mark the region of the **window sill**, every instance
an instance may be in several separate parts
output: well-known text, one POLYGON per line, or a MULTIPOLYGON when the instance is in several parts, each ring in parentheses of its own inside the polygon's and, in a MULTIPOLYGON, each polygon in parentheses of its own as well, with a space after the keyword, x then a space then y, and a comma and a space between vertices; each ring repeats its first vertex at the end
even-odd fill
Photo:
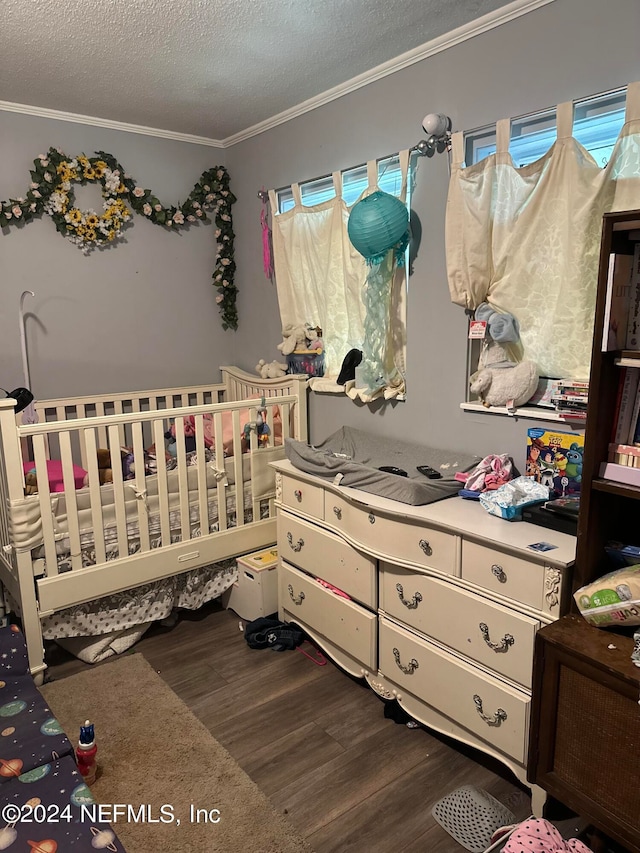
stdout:
POLYGON ((512 412, 508 411, 506 407, 486 407, 481 402, 473 401, 459 404, 462 410, 492 415, 500 415, 515 418, 524 418, 536 420, 555 421, 553 422, 562 423, 580 428, 584 426, 586 420, 586 416, 565 416, 555 410, 532 406, 530 407, 524 406, 518 408, 512 412))
POLYGON ((312 391, 317 393, 336 394, 340 394, 344 395, 346 391, 345 385, 341 385, 330 379, 322 377, 310 377, 307 383, 307 387, 312 391))

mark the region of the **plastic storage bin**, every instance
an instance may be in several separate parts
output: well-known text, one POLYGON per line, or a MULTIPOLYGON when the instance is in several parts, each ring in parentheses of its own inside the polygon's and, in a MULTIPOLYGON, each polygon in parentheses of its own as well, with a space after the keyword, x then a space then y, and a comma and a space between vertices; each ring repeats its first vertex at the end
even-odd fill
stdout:
POLYGON ((316 350, 297 350, 287 356, 287 362, 288 368, 287 373, 292 374, 305 374, 310 377, 318 377, 324 375, 325 364, 324 353, 316 350))
POLYGON ((237 559, 238 580, 222 595, 222 603, 225 608, 234 610, 242 619, 249 621, 275 613, 278 609, 278 589, 277 576, 278 554, 276 547, 256 552, 237 559))

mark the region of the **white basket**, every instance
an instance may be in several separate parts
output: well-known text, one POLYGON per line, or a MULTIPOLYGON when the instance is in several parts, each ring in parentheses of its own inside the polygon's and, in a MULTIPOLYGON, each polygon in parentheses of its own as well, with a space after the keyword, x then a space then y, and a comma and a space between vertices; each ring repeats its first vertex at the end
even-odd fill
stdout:
POLYGON ((491 842, 491 837, 498 827, 514 824, 516 820, 515 815, 501 803, 485 791, 472 786, 464 786, 457 789, 436 803, 432 809, 432 814, 435 819, 460 845, 473 853, 485 853, 491 842))

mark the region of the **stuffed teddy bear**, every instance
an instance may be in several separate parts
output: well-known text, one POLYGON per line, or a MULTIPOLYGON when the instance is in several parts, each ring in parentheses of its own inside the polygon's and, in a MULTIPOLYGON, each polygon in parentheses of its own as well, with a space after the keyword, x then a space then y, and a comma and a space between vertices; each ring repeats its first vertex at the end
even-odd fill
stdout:
POLYGON ((298 348, 305 349, 307 344, 306 330, 304 325, 288 324, 282 328, 283 341, 277 345, 277 349, 285 356, 291 354, 298 348))
POLYGON ((274 378, 279 378, 287 373, 288 365, 285 363, 274 361, 267 363, 261 358, 256 366, 256 371, 263 379, 274 378))
MULTIPOLYGON (((99 485, 109 484, 113 482, 113 471, 111 465, 111 455, 109 449, 97 448, 96 452, 98 467, 99 485)), ((122 472, 124 481, 133 477, 133 454, 129 448, 122 447, 121 449, 122 472)), ((84 478, 84 486, 89 486, 89 473, 84 478)))

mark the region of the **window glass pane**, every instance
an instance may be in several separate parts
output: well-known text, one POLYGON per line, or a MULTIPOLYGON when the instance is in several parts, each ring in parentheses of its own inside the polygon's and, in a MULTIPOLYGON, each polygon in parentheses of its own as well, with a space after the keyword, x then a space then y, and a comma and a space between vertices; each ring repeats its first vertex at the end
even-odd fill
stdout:
MULTIPOLYGON (((600 166, 605 166, 612 153, 613 147, 624 122, 625 108, 625 89, 575 102, 573 135, 589 152, 600 166)), ((556 140, 555 110, 548 110, 535 115, 514 120, 512 124, 510 150, 515 166, 522 166, 535 161, 544 155, 556 140)), ((496 151, 495 127, 488 127, 468 134, 465 140, 465 160, 467 165, 478 162, 496 151)))
MULTIPOLYGON (((367 165, 362 165, 346 170, 342 174, 342 192, 345 203, 349 206, 353 205, 368 187, 367 165)), ((335 197, 335 191, 332 176, 326 176, 321 178, 301 184, 300 188, 302 204, 306 206, 315 206, 335 197)), ((378 184, 380 189, 397 196, 401 193, 402 179, 398 154, 378 161, 378 184)), ((277 192, 279 213, 283 213, 293 208, 295 204, 291 188, 289 187, 277 192)))

